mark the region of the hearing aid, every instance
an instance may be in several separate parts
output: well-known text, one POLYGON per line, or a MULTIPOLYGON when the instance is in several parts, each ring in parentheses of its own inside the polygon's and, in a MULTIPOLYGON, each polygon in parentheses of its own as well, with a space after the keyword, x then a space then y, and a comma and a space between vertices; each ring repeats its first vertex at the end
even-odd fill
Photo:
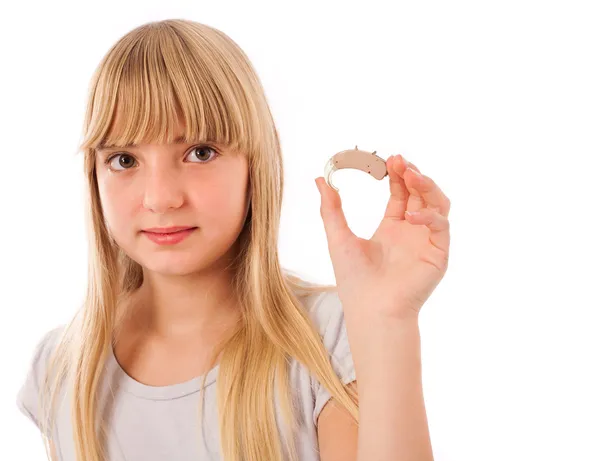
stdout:
POLYGON ((325 166, 325 180, 328 185, 335 190, 339 192, 339 189, 333 185, 331 179, 333 172, 342 169, 348 169, 348 168, 360 170, 367 173, 377 180, 381 180, 388 175, 386 160, 376 155, 376 151, 371 152, 360 150, 355 145, 355 149, 351 149, 338 152, 329 159, 325 166))

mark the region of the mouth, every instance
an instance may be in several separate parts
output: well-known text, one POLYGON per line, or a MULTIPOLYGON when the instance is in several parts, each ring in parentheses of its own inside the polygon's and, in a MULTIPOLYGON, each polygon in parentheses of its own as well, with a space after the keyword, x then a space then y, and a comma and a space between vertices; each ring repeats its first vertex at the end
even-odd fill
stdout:
POLYGON ((159 245, 175 245, 181 242, 194 233, 197 227, 191 227, 177 226, 179 227, 157 228, 153 228, 145 229, 141 231, 149 240, 159 245))
POLYGON ((168 235, 195 229, 198 227, 190 226, 172 226, 174 227, 152 228, 143 229, 142 232, 151 234, 162 235, 168 235))

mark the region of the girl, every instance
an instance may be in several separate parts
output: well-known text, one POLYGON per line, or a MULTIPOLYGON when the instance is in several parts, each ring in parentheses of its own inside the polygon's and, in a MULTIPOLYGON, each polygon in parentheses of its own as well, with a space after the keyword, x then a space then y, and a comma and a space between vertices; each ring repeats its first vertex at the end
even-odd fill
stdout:
POLYGON ((337 286, 319 286, 304 281, 279 267, 277 237, 283 187, 282 157, 278 135, 260 82, 245 53, 227 35, 209 26, 185 20, 166 20, 142 25, 122 37, 104 57, 92 79, 81 147, 87 180, 90 257, 87 297, 70 323, 47 332, 37 346, 28 376, 18 395, 18 406, 41 429, 48 455, 55 461, 209 460, 246 461, 313 460, 432 460, 421 382, 418 311, 446 272, 449 242, 448 220, 449 202, 434 182, 398 156, 388 158, 391 195, 384 219, 371 240, 358 239, 346 225, 339 195, 318 177, 322 215, 337 286))

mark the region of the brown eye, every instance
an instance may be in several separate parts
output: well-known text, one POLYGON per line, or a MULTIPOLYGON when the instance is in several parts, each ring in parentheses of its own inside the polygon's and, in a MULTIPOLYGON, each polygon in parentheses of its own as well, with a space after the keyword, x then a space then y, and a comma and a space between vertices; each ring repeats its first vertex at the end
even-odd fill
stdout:
POLYGON ((209 146, 197 146, 192 148, 189 153, 187 157, 193 163, 206 163, 211 162, 213 158, 217 156, 218 154, 215 149, 209 146), (209 153, 212 152, 213 154, 209 153))
POLYGON ((116 154, 108 159, 107 162, 113 170, 119 170, 128 169, 135 165, 135 161, 131 155, 125 154, 116 154))

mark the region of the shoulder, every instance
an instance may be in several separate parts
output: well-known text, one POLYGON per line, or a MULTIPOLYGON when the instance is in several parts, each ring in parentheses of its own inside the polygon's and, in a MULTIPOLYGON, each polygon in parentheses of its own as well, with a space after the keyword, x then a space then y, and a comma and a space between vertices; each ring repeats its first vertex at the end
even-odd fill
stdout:
MULTIPOLYGON (((354 364, 346 327, 343 306, 336 290, 319 292, 306 297, 305 302, 308 314, 319 333, 329 357, 332 368, 343 384, 348 384, 356 379, 354 364)), ((316 401, 314 417, 315 424, 319 413, 325 404, 331 397, 329 391, 313 377, 313 384, 316 395, 316 401)))
POLYGON ((28 365, 26 375, 17 394, 16 402, 18 407, 36 426, 40 427, 40 394, 47 369, 49 360, 59 341, 65 328, 65 324, 53 328, 45 333, 39 338, 34 347, 28 365))
POLYGON ((322 291, 306 296, 304 301, 309 317, 322 336, 332 329, 338 329, 344 326, 344 313, 342 304, 337 292, 333 290, 331 291, 322 291))
POLYGON ((307 306, 308 314, 314 325, 318 331, 324 345, 330 356, 332 364, 338 375, 345 375, 353 368, 353 364, 347 332, 343 306, 336 290, 332 291, 323 291, 309 297, 312 299, 307 299, 307 306))
POLYGON ((305 309, 307 315, 320 336, 326 348, 330 355, 341 356, 345 358, 349 355, 349 351, 343 307, 335 286, 328 287, 312 289, 308 292, 301 292, 298 296, 305 309))
POLYGON ((34 345, 33 352, 30 357, 29 366, 29 373, 38 374, 45 369, 48 361, 52 353, 60 340, 66 325, 59 325, 45 332, 34 345))

